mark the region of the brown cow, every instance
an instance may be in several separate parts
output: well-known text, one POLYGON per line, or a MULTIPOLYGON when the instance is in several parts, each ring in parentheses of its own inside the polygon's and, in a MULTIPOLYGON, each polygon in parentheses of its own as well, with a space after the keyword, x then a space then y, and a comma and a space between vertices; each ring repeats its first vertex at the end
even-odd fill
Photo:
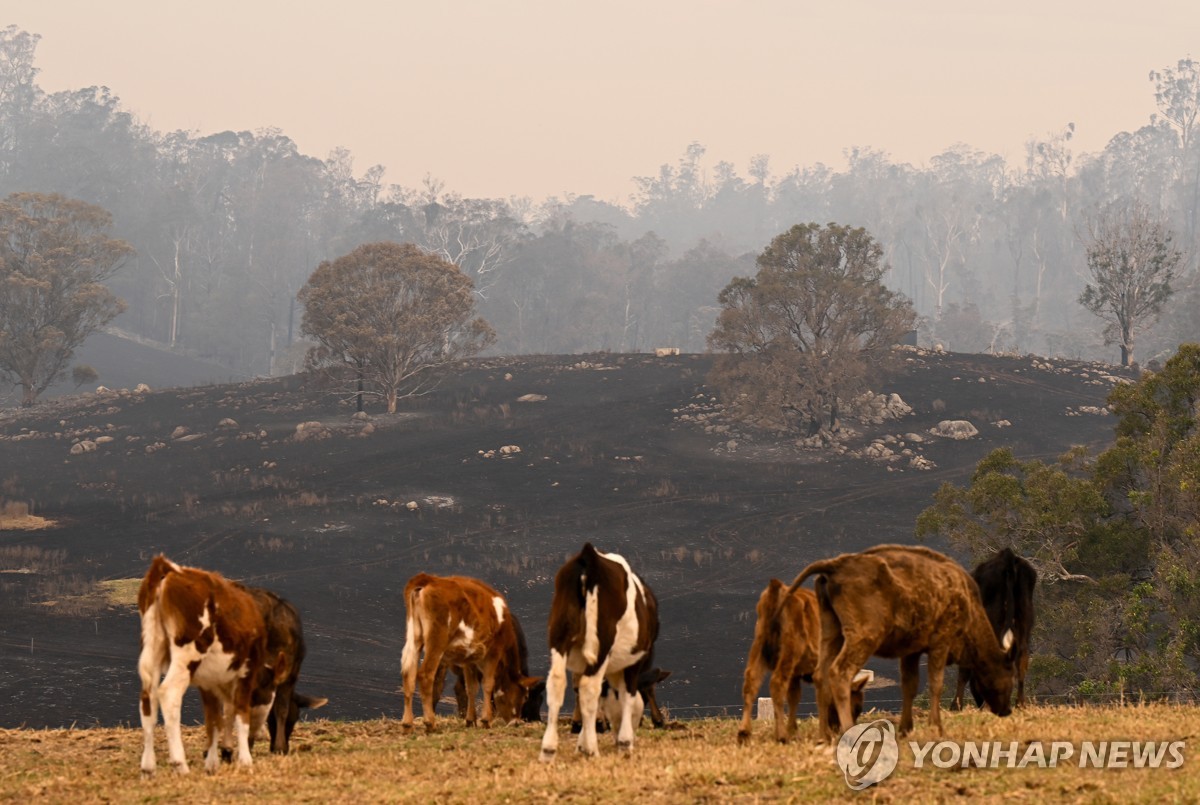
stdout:
POLYGON ((930 702, 929 720, 941 736, 940 702, 945 665, 955 663, 971 668, 986 703, 999 716, 1009 715, 1013 675, 1010 634, 998 642, 984 610, 977 584, 957 562, 936 551, 916 546, 880 545, 857 554, 847 554, 810 564, 794 579, 789 594, 811 576, 817 576, 816 588, 821 620, 821 646, 818 662, 818 710, 824 737, 836 740, 828 710, 835 707, 841 733, 853 726, 850 697, 851 679, 871 655, 899 658, 903 703, 899 732, 903 735, 912 730, 912 704, 919 682, 919 658, 927 652, 930 702))
MULTIPOLYGON (((771 673, 770 693, 774 711, 775 737, 781 743, 787 743, 794 734, 802 682, 812 683, 817 666, 820 643, 820 622, 816 594, 800 587, 784 598, 784 583, 772 578, 759 597, 754 638, 747 660, 743 688, 743 714, 737 742, 744 743, 750 740, 753 708, 765 674, 771 673)), ((863 708, 865 686, 873 679, 873 672, 861 671, 852 679, 851 690, 852 713, 856 721, 863 708)))
MULTIPOLYGON (((183 696, 188 686, 198 687, 203 694, 207 741, 206 770, 213 773, 220 764, 219 739, 223 704, 231 708, 240 765, 252 765, 249 746, 250 714, 254 689, 264 666, 268 664, 266 628, 257 602, 245 589, 216 573, 178 565, 159 555, 153 560, 139 588, 138 605, 141 618, 141 648, 138 665, 141 682, 140 710, 144 736, 144 749, 141 764, 142 774, 154 774, 156 763, 153 732, 161 706, 171 765, 180 773, 188 773, 181 735, 181 709, 183 696)), ((273 659, 274 680, 277 685, 288 675, 286 659, 282 654, 273 659)))
POLYGON ((632 750, 640 673, 652 667, 654 642, 658 632, 657 603, 652 591, 634 574, 626 560, 619 555, 602 553, 586 542, 579 554, 569 559, 557 573, 548 626, 550 666, 546 689, 548 706, 547 726, 542 742, 540 758, 544 763, 554 759, 558 743, 558 717, 565 695, 568 669, 577 678, 582 725, 577 748, 586 755, 597 755, 596 722, 603 680, 616 690, 619 714, 615 731, 618 749, 628 752, 632 750))
POLYGON ((468 696, 466 720, 469 726, 476 723, 476 696, 481 677, 483 689, 482 725, 489 728, 495 711, 512 716, 520 713, 528 693, 541 680, 522 675, 519 645, 511 613, 503 597, 489 585, 476 579, 456 576, 438 577, 421 573, 409 580, 405 588, 406 640, 402 654, 402 670, 405 702, 402 729, 410 732, 413 726, 413 699, 419 680, 426 731, 433 731, 436 726, 435 708, 440 692, 434 689, 441 665, 463 668, 468 696))

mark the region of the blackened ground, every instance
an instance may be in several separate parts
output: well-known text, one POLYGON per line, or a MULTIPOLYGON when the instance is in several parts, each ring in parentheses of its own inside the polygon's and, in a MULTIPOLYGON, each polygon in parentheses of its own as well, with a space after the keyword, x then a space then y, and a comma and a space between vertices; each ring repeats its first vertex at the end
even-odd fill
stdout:
MULTIPOLYGON (((33 502, 35 513, 58 522, 57 528, 0 534, 0 726, 137 723, 138 618, 134 607, 86 596, 92 581, 139 579, 155 553, 275 590, 296 603, 304 616, 309 653, 298 689, 331 699, 323 715, 348 719, 400 714, 399 660, 404 638, 402 588, 417 571, 483 577, 507 595, 529 638, 534 674, 545 673, 545 626, 555 570, 587 540, 626 557, 659 596, 662 624, 656 664, 674 672, 658 695, 675 717, 738 711, 743 662, 752 637, 756 597, 771 576, 787 580, 811 560, 886 542, 911 543, 915 518, 942 482, 964 483, 977 461, 994 448, 1008 446, 1022 459, 1052 459, 1077 443, 1100 450, 1111 442, 1113 419, 1078 409, 1102 406, 1113 381, 1106 366, 1062 363, 1050 368, 1034 359, 910 352, 903 372, 876 390, 898 393, 915 411, 900 421, 856 427, 858 448, 885 434, 925 433, 943 419, 968 419, 981 431, 975 438, 907 444, 937 466, 932 469, 797 449, 787 439, 715 432, 677 417, 711 400, 704 382, 710 358, 600 355, 494 359, 472 363, 434 395, 409 403, 398 415, 372 414, 373 433, 361 436, 344 401, 298 377, 137 395, 82 396, 0 416, 0 498, 33 502), (296 425, 317 420, 332 428, 328 439, 296 441, 296 425), (73 439, 113 436, 93 452, 71 455, 73 439), (199 439, 172 439, 180 425, 199 439), (520 402, 526 394, 545 395, 545 401, 520 402)), ((895 687, 869 693, 876 703, 899 697, 895 687)), ((895 662, 876 662, 880 674, 896 678, 895 662)))

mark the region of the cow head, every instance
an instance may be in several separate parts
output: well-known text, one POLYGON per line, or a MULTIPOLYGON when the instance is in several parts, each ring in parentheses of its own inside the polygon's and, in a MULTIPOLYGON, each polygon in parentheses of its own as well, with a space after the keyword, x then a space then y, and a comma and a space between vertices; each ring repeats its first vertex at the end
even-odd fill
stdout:
POLYGON ((505 722, 511 722, 517 719, 540 721, 541 700, 545 689, 545 679, 540 677, 517 676, 507 680, 497 680, 493 695, 493 699, 497 718, 505 722), (532 712, 534 703, 536 703, 536 717, 532 719, 527 717, 527 713, 532 712))

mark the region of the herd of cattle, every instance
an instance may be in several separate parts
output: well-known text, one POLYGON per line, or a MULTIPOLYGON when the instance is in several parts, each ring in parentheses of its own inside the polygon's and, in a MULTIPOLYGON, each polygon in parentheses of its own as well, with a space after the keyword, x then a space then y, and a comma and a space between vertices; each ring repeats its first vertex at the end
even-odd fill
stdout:
MULTIPOLYGON (((969 574, 952 559, 924 547, 883 545, 810 564, 788 588, 773 578, 761 595, 743 683, 744 710, 737 741, 750 740, 752 709, 764 676, 770 673, 776 739, 786 742, 794 732, 802 681, 815 685, 820 734, 831 741, 853 725, 864 704, 864 690, 874 675, 862 668, 871 656, 899 659, 903 701, 899 732, 910 732, 921 654, 926 654, 931 724, 941 733, 939 705, 946 664, 959 665, 958 690, 951 709, 960 708, 966 683, 977 701, 1002 717, 1009 714, 1014 679, 1023 705, 1036 576, 1033 566, 1006 548, 969 574), (801 585, 814 576, 814 591, 801 585)), ((584 755, 598 754, 597 732, 611 727, 619 750, 629 752, 646 706, 656 727, 666 723, 654 700, 654 685, 668 674, 652 666, 659 626, 656 596, 620 555, 602 553, 588 543, 557 572, 548 624, 549 670, 545 680, 531 676, 524 632, 502 595, 479 579, 418 574, 405 585, 406 638, 401 661, 404 697, 403 731, 414 728, 413 701, 419 688, 426 731, 435 729, 435 710, 447 673, 453 672, 459 713, 469 725, 519 719, 540 722, 543 692, 549 709, 539 758, 551 762, 558 748, 559 716, 570 670, 576 691, 572 730, 584 755)), ((239 764, 250 765, 253 741, 269 732, 272 752, 285 753, 300 709, 320 707, 327 700, 298 694, 296 684, 305 651, 299 615, 292 604, 265 590, 243 586, 216 573, 178 565, 162 556, 155 557, 139 589, 141 712, 144 740, 141 772, 152 775, 156 765, 153 731, 161 708, 171 766, 183 774, 188 771, 181 735, 181 701, 189 685, 201 690, 206 736, 205 770, 213 772, 236 751, 239 764)))

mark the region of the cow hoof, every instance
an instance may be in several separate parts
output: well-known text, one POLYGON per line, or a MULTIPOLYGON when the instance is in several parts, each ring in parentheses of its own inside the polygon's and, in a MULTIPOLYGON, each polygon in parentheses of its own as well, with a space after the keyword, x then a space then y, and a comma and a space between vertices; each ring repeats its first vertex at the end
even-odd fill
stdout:
POLYGON ((632 741, 618 741, 617 746, 618 752, 622 755, 627 757, 632 755, 632 741))
POLYGON ((737 737, 737 741, 738 745, 745 745, 749 743, 751 739, 751 733, 746 730, 739 730, 737 737))
POLYGON ((413 724, 409 723, 403 723, 399 726, 403 734, 411 734, 413 731, 413 724))
POLYGON ((155 768, 141 768, 141 775, 143 779, 152 779, 155 775, 155 768))
POLYGON ((179 775, 187 775, 190 771, 188 766, 186 762, 180 763, 172 763, 172 767, 175 773, 179 775))
POLYGON ((789 743, 789 737, 785 735, 786 736, 777 736, 776 741, 781 745, 785 745, 789 743))
POLYGON ((553 762, 556 755, 556 750, 543 748, 540 753, 539 758, 540 762, 545 763, 553 762))
POLYGON ((472 728, 477 725, 477 721, 468 719, 465 719, 465 726, 468 728, 472 728))
POLYGON ((233 760, 233 749, 221 748, 220 751, 220 758, 221 762, 226 763, 231 763, 233 760))
POLYGON ((437 730, 436 724, 432 723, 425 723, 425 730, 426 734, 434 734, 437 730))
POLYGON ((481 720, 480 725, 485 729, 490 729, 491 723, 489 720, 481 720))

